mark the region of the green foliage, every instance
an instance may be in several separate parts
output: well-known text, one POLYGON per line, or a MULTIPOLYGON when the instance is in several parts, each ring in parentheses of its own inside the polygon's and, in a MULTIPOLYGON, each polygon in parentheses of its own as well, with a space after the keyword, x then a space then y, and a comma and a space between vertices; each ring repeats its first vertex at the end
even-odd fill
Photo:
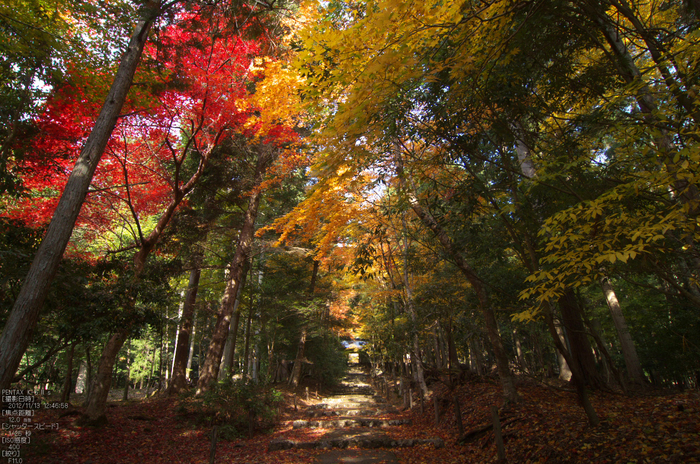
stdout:
POLYGON ((282 399, 281 393, 267 385, 239 380, 226 380, 219 383, 209 391, 203 394, 201 398, 189 404, 188 411, 194 415, 196 421, 207 426, 218 426, 221 439, 231 440, 248 435, 255 430, 267 430, 273 426, 278 412, 277 408, 282 399))
MULTIPOLYGON (((700 339, 700 324, 695 310, 681 299, 664 296, 650 288, 636 286, 622 280, 616 280, 614 284, 617 296, 620 300, 627 324, 634 341, 644 371, 655 383, 669 386, 683 379, 687 373, 700 369, 700 345, 695 341, 700 339)), ((583 300, 591 303, 593 316, 601 322, 605 338, 613 345, 611 353, 618 367, 624 368, 624 364, 618 344, 614 326, 602 292, 597 285, 582 289, 583 300)), ((653 282, 653 278, 649 278, 640 283, 649 284, 653 282)))
POLYGON ((33 255, 38 247, 42 231, 28 228, 4 218, 0 218, 0 313, 1 317, 0 322, 3 326, 5 320, 20 289, 22 280, 28 271, 33 255))
POLYGON ((340 380, 344 377, 347 371, 347 363, 348 359, 347 354, 341 342, 336 336, 326 333, 316 337, 312 337, 307 343, 306 354, 308 359, 313 363, 313 367, 311 376, 317 381, 326 386, 332 386, 338 384, 340 380))

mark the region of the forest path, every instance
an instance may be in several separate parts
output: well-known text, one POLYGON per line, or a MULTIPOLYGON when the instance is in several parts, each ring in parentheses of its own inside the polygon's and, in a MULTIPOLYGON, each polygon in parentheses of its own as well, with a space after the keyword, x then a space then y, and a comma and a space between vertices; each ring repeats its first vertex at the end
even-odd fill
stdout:
POLYGON ((321 403, 307 407, 305 414, 309 419, 291 421, 291 430, 270 441, 268 451, 291 449, 340 449, 317 455, 317 464, 356 464, 399 463, 397 456, 389 449, 431 444, 437 448, 444 446, 442 439, 401 438, 401 426, 410 424, 409 420, 401 416, 400 412, 375 392, 369 381, 369 376, 361 367, 353 366, 338 387, 321 403))

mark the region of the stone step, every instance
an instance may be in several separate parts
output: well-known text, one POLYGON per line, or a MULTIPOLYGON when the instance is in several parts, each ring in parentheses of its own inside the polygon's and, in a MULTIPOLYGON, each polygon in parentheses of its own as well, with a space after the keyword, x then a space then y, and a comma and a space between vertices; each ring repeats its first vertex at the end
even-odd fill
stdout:
POLYGON ((362 409, 383 408, 390 407, 390 404, 380 398, 367 397, 364 401, 358 400, 355 401, 351 400, 347 400, 340 398, 336 400, 332 398, 326 398, 326 402, 308 406, 308 409, 314 410, 317 409, 362 409))
POLYGON ((338 386, 332 389, 332 394, 337 395, 375 395, 375 390, 371 386, 367 385, 368 386, 354 387, 346 387, 338 386))
POLYGON ((307 410, 305 414, 309 417, 320 417, 343 416, 375 416, 393 413, 398 413, 398 410, 392 407, 388 407, 384 408, 371 408, 373 409, 365 408, 345 408, 325 409, 307 410))
POLYGON ((369 402, 348 402, 331 404, 327 403, 323 403, 312 405, 307 408, 310 410, 337 409, 367 409, 387 407, 389 406, 388 403, 380 403, 368 401, 369 402))
POLYGON ((311 428, 321 428, 325 429, 353 427, 363 427, 374 428, 407 425, 411 423, 410 419, 390 419, 352 418, 354 419, 341 418, 336 420, 315 420, 310 421, 304 420, 297 420, 292 423, 294 429, 311 428))
POLYGON ((351 402, 356 401, 360 402, 373 401, 383 401, 382 397, 373 393, 371 394, 336 394, 332 396, 326 398, 328 403, 337 402, 349 401, 351 402))
POLYGON ((397 439, 381 435, 364 435, 360 436, 340 437, 324 439, 324 438, 315 441, 307 442, 285 439, 275 439, 270 442, 268 447, 268 451, 273 451, 293 449, 321 449, 344 448, 355 447, 364 449, 387 448, 404 448, 430 444, 436 448, 440 448, 444 447, 444 442, 441 438, 421 439, 397 439))

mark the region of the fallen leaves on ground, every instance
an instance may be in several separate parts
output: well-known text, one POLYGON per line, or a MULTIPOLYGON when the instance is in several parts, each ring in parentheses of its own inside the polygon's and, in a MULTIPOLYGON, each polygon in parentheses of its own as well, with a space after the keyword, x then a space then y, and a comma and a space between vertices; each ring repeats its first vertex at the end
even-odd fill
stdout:
MULTIPOLYGON (((392 450, 403 464, 438 463, 442 464, 495 462, 497 457, 492 430, 483 434, 469 444, 458 444, 456 419, 451 399, 454 394, 459 398, 465 433, 491 421, 490 406, 498 406, 503 423, 509 418, 519 418, 503 427, 506 455, 509 461, 518 463, 563 462, 610 463, 700 462, 700 393, 696 391, 678 393, 658 392, 632 396, 598 392, 592 395, 592 402, 601 419, 601 426, 591 428, 573 393, 529 383, 518 385, 523 402, 503 407, 499 386, 495 381, 473 378, 451 392, 441 384, 432 385, 434 394, 443 399, 441 421, 436 425, 432 401, 425 401, 422 414, 418 404, 410 411, 381 416, 385 418, 411 418, 411 425, 383 428, 382 432, 397 438, 444 438, 446 446, 437 450, 431 445, 392 450)), ((43 410, 34 422, 59 423, 58 430, 35 432, 31 445, 23 447, 24 461, 29 463, 122 464, 142 463, 195 464, 210 462, 211 429, 194 425, 177 414, 179 399, 156 398, 137 402, 112 403, 108 411, 109 425, 97 429, 75 426, 75 416, 59 417, 61 411, 43 410)), ((302 407, 295 411, 291 404, 285 409, 275 430, 246 439, 217 442, 215 462, 231 464, 262 464, 311 463, 323 450, 292 450, 267 452, 268 443, 274 438, 290 438, 303 441, 313 441, 328 430, 321 429, 292 430, 291 421, 304 418, 302 407)))

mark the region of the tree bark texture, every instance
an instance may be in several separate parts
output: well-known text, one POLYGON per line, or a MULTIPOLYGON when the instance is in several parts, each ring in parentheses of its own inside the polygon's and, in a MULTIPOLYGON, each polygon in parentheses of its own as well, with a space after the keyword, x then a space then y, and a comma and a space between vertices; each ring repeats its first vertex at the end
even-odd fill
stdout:
POLYGON ((128 394, 130 383, 130 367, 131 363, 130 356, 130 345, 127 345, 126 362, 125 384, 123 394, 122 400, 127 402, 128 398, 128 394))
POLYGON ((240 320, 240 300, 243 287, 245 286, 250 262, 246 260, 245 266, 241 277, 241 281, 234 304, 232 319, 229 328, 227 339, 225 344, 223 358, 220 366, 220 370, 218 378, 221 380, 226 376, 232 376, 234 373, 234 366, 236 346, 238 339, 238 335, 240 320))
POLYGON ((112 380, 112 373, 114 364, 119 352, 126 340, 129 332, 128 330, 121 330, 112 335, 107 343, 100 359, 99 364, 90 389, 91 392, 83 415, 83 421, 87 423, 99 423, 107 420, 104 414, 112 380))
POLYGON ((641 385, 645 383, 645 379, 637 353, 635 345, 628 328, 619 302, 612 286, 608 278, 603 276, 600 281, 601 287, 605 296, 613 321, 617 331, 627 372, 632 382, 641 385))
MULTIPOLYGON (((576 300, 576 296, 571 288, 567 288, 558 301, 562 315, 563 322, 567 333, 572 359, 578 366, 585 384, 595 388, 606 388, 607 386, 605 381, 596 368, 596 362, 582 317, 580 308, 576 300)), ((570 369, 574 370, 568 359, 570 369)))
POLYGON ((587 391, 583 375, 578 365, 574 360, 571 354, 562 341, 557 330, 552 313, 551 307, 545 303, 543 310, 547 327, 557 349, 565 359, 571 370, 571 379, 575 387, 579 401, 587 416, 590 425, 597 426, 600 421, 595 410, 592 405, 587 391))
POLYGON ((198 292, 201 269, 197 265, 190 273, 187 292, 183 306, 182 314, 173 363, 173 370, 172 379, 167 391, 169 395, 177 394, 184 390, 187 386, 186 372, 189 355, 190 337, 192 330, 196 297, 198 292))
POLYGON ((196 330, 197 326, 197 322, 196 309, 193 315, 193 321, 192 330, 190 338, 190 343, 188 353, 186 368, 186 379, 190 380, 191 373, 191 369, 195 346, 196 330))
POLYGON ((65 403, 69 401, 72 388, 73 364, 74 355, 75 347, 75 343, 72 343, 67 353, 67 358, 66 375, 63 389, 61 397, 61 402, 65 403))
POLYGON ((112 85, 99 115, 70 175, 51 221, 0 337, 0 388, 4 389, 8 388, 30 341, 46 296, 72 232, 95 171, 118 119, 143 51, 151 27, 160 12, 158 8, 143 11, 142 20, 137 26, 123 55, 112 85))
MULTIPOLYGON (((565 381, 571 380, 572 373, 570 368, 562 352, 557 348, 556 353, 559 370, 559 379, 565 381)), ((563 327, 559 323, 555 323, 555 329, 557 337, 561 344, 561 346, 567 346, 566 335, 563 327)), ((560 346, 555 343, 555 347, 560 346)))
POLYGON ((243 378, 247 378, 249 374, 249 361, 251 353, 250 352, 251 330, 254 309, 253 306, 253 300, 251 294, 250 302, 250 306, 248 315, 247 320, 245 338, 244 352, 243 363, 243 378))
POLYGON ((291 375, 290 376, 289 383, 294 389, 298 386, 301 376, 303 360, 304 360, 306 339, 307 337, 307 327, 303 325, 298 345, 297 353, 291 375))

